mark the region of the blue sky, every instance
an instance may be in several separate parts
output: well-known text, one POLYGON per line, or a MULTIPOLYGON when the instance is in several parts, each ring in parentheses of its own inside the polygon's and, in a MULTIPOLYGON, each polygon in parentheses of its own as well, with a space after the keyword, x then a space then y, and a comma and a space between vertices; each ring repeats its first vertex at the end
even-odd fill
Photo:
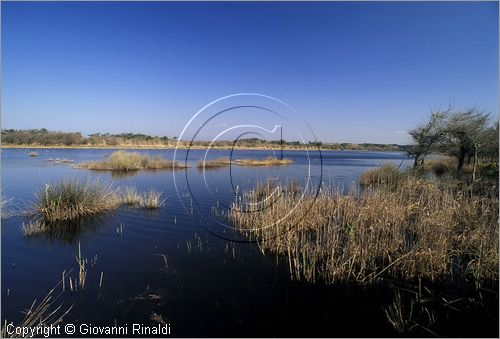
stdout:
POLYGON ((476 105, 498 117, 498 2, 382 2, 258 3, 86 2, 8 2, 2 1, 2 128, 47 128, 52 130, 92 132, 138 132, 155 135, 177 136, 192 115, 209 102, 231 93, 250 92, 266 94, 287 102, 305 118, 320 140, 330 142, 362 142, 405 143, 409 141, 406 131, 421 121, 432 109, 453 102, 457 108, 476 105))

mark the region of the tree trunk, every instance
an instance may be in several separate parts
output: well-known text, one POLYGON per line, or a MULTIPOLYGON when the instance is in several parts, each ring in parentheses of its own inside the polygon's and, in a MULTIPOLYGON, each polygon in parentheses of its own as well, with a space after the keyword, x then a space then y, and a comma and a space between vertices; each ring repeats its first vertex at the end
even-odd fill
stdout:
POLYGON ((466 151, 464 147, 461 147, 460 152, 458 158, 458 162, 457 171, 460 172, 462 171, 465 159, 466 151))
POLYGON ((419 161, 420 156, 421 155, 417 154, 415 156, 413 168, 416 169, 417 169, 419 161))
POLYGON ((476 177, 477 160, 478 154, 478 148, 475 144, 474 146, 474 161, 473 165, 472 180, 475 181, 476 177))

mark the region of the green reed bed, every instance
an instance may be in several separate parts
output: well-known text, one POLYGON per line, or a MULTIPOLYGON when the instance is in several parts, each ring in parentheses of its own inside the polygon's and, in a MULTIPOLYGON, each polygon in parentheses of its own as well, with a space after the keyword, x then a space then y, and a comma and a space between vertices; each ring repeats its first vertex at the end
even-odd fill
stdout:
POLYGON ((146 169, 147 170, 176 169, 184 169, 188 167, 186 164, 167 159, 157 156, 149 156, 135 152, 117 151, 111 154, 106 160, 86 162, 80 165, 80 168, 92 170, 115 171, 134 171, 146 169))
MULTIPOLYGON (((410 176, 403 176, 395 187, 391 184, 344 195, 338 190, 323 190, 316 199, 312 196, 307 196, 297 205, 300 195, 294 194, 286 187, 281 188, 282 196, 258 213, 244 213, 242 203, 236 201, 229 212, 229 220, 253 239, 261 239, 259 244, 263 252, 273 253, 287 258, 292 277, 299 280, 314 281, 319 280, 329 283, 343 281, 374 282, 381 278, 408 280, 419 278, 431 280, 450 279, 481 281, 486 280, 498 280, 498 194, 475 195, 464 189, 449 189, 436 183, 410 176), (284 220, 276 223, 285 216, 284 220)), ((257 188, 258 196, 250 194, 246 196, 248 202, 262 201, 262 188, 257 188)), ((272 186, 263 190, 269 194, 273 191, 272 186)))

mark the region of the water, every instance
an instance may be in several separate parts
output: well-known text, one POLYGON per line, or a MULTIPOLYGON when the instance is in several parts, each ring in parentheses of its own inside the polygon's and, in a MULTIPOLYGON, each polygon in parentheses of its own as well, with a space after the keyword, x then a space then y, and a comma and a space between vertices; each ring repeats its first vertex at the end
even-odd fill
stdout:
MULTIPOLYGON (((2 149, 2 192, 11 201, 10 208, 25 209, 34 199, 34 193, 48 183, 65 178, 99 177, 118 186, 134 185, 141 191, 154 188, 163 192, 167 205, 153 212, 125 207, 90 220, 82 229, 68 236, 26 238, 19 229, 25 217, 17 215, 2 220, 2 318, 18 323, 24 315, 19 312, 30 306, 34 299, 40 299, 59 282, 63 271, 69 272, 74 279, 79 274, 75 257, 80 243, 82 256, 89 259, 85 290, 70 293, 66 280, 66 291, 59 296, 58 302, 75 306, 65 321, 106 326, 136 323, 152 324, 151 316, 154 312, 171 324, 172 336, 313 336, 394 335, 383 313, 381 302, 390 303, 392 296, 389 292, 351 286, 327 286, 297 282, 290 279, 287 263, 273 256, 263 256, 256 244, 227 241, 223 238, 245 239, 223 225, 214 224, 212 209, 217 203, 220 210, 235 199, 234 187, 241 191, 269 178, 283 182, 295 180, 304 184, 309 177, 311 186, 334 185, 347 189, 367 169, 387 162, 400 165, 404 155, 399 153, 330 151, 309 154, 297 151, 285 151, 285 157, 292 159, 295 164, 284 167, 241 168, 235 167, 207 171, 204 176, 195 163, 204 156, 204 151, 180 151, 178 158, 187 160, 192 168, 176 172, 175 177, 171 171, 144 171, 125 176, 120 176, 74 168, 69 164, 55 164, 47 159, 72 159, 75 163, 104 159, 113 150, 93 150, 55 149, 37 150, 39 157, 27 157, 28 150, 2 149), (101 272, 104 280, 99 288, 101 272)), ((270 154, 266 151, 237 151, 234 158, 261 158, 270 154)), ((140 152, 172 158, 174 150, 149 150, 140 152)), ((228 155, 223 151, 212 151, 208 159, 228 155)), ((408 166, 411 160, 404 160, 402 166, 408 166)))

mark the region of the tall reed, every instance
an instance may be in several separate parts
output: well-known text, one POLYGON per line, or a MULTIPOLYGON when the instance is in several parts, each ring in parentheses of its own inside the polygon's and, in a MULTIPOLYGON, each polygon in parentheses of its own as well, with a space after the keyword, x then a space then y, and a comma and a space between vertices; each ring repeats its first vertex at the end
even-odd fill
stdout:
MULTIPOLYGON (((406 279, 422 278, 431 280, 446 279, 471 279, 478 281, 489 279, 498 280, 498 217, 498 195, 476 195, 464 190, 449 189, 436 183, 413 177, 403 177, 396 187, 390 183, 375 189, 366 189, 361 192, 351 191, 347 196, 334 189, 324 189, 317 198, 309 194, 299 203, 299 195, 285 194, 255 213, 248 213, 243 202, 235 202, 229 212, 230 221, 254 239, 259 239, 263 252, 271 252, 287 257, 292 277, 309 281, 322 280, 328 283, 351 280, 362 282, 372 282, 381 278, 406 279)), ((250 201, 255 202, 262 199, 249 197, 250 201)))

